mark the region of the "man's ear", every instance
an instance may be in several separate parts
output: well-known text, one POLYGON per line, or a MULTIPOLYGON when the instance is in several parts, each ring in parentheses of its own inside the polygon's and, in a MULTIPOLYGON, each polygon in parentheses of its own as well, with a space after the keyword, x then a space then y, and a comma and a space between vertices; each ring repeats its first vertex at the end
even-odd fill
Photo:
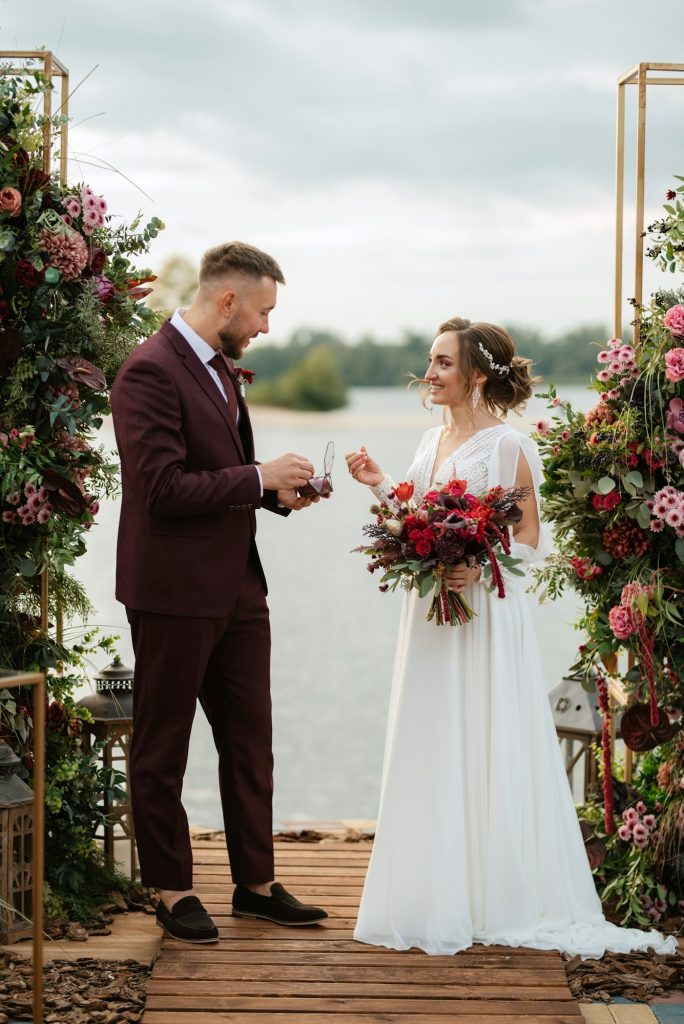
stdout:
POLYGON ((229 319, 233 312, 237 296, 235 291, 233 289, 229 289, 222 292, 218 299, 218 310, 221 316, 226 319, 229 319))

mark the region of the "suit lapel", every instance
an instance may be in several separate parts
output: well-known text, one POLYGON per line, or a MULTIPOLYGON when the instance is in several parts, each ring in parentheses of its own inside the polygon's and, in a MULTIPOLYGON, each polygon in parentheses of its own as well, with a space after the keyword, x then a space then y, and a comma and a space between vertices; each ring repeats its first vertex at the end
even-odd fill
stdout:
MULTIPOLYGON (((186 368, 206 395, 218 410, 225 420, 242 461, 247 462, 246 456, 238 426, 231 415, 226 401, 219 392, 208 371, 201 361, 180 333, 167 321, 162 326, 161 331, 170 341, 186 368)), ((242 408, 240 404, 240 396, 238 396, 238 404, 242 416, 242 408)))
POLYGON ((247 462, 254 462, 254 446, 253 435, 248 407, 239 385, 235 376, 235 368, 233 359, 228 359, 229 372, 234 388, 239 411, 239 418, 238 427, 243 447, 244 452, 247 462))

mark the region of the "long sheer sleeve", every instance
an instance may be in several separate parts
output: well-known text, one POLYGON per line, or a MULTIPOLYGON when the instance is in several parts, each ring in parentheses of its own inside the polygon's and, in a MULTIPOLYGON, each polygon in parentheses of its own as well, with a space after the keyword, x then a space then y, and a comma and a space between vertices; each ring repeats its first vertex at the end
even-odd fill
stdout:
MULTIPOLYGON (((504 434, 501 440, 494 448, 488 465, 488 488, 500 485, 504 487, 521 486, 531 486, 531 493, 522 505, 523 518, 516 528, 511 540, 511 555, 523 563, 518 567, 524 570, 526 565, 543 560, 552 551, 552 542, 549 528, 541 519, 540 485, 542 468, 536 446, 532 439, 511 429, 504 434)), ((502 566, 507 588, 510 583, 525 584, 525 579, 509 572, 502 566)))

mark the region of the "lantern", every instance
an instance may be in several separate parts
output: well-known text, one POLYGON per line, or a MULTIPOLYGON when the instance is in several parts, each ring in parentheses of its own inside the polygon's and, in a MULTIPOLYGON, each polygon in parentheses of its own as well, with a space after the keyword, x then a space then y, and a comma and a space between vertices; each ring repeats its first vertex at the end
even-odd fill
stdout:
POLYGON ((33 855, 33 790, 16 774, 21 760, 4 741, 0 741, 0 944, 10 943, 32 935, 33 855))
POLYGON ((586 802, 587 795, 597 782, 597 764, 591 748, 593 744, 600 743, 602 728, 602 718, 596 693, 589 693, 583 689, 580 683, 572 679, 565 678, 548 692, 554 721, 565 759, 566 770, 571 787, 575 796, 574 770, 582 758, 584 769, 582 803, 586 802))
POLYGON ((134 827, 129 788, 129 764, 130 742, 133 725, 133 670, 122 663, 120 657, 116 656, 111 664, 94 677, 96 693, 82 699, 79 704, 91 713, 93 721, 87 727, 93 740, 103 742, 102 763, 106 769, 116 768, 124 773, 126 796, 121 800, 112 800, 104 793, 102 808, 105 820, 103 832, 95 837, 103 840, 105 858, 110 865, 115 866, 114 845, 118 842, 124 842, 128 848, 124 850, 120 864, 128 869, 131 880, 136 878, 137 862, 134 827))

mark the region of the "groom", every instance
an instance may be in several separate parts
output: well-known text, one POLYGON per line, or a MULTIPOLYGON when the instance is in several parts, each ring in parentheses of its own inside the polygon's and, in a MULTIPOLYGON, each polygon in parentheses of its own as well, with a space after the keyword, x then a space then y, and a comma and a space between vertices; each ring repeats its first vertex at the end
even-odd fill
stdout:
POLYGON ((198 294, 189 309, 179 310, 129 356, 113 384, 111 403, 122 471, 122 500, 117 553, 117 597, 126 607, 136 659, 133 732, 130 765, 132 803, 143 884, 160 888, 157 921, 170 936, 190 942, 216 942, 218 931, 193 890, 191 845, 181 793, 196 700, 200 701, 210 723, 219 757, 219 784, 234 891, 233 914, 289 925, 309 924, 328 916, 323 909, 301 904, 274 880, 269 618, 266 583, 255 542, 255 510, 262 507, 286 516, 313 503, 296 492, 314 474, 310 460, 291 452, 264 464, 256 464, 248 409, 237 383, 233 362, 259 333, 265 334, 283 275, 275 260, 253 246, 234 241, 209 250, 202 258, 198 294))

